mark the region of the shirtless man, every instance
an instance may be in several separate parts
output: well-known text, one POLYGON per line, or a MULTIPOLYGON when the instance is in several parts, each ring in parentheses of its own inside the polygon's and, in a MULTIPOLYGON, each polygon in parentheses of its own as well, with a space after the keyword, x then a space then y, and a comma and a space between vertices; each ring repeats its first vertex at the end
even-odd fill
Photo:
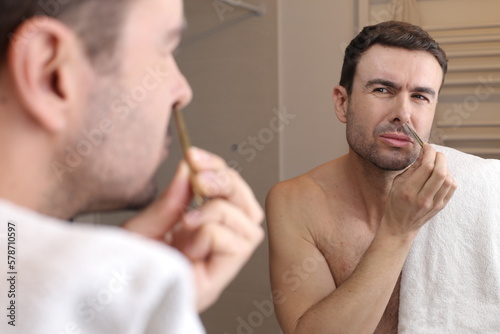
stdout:
POLYGON ((337 118, 346 125, 347 140, 350 148, 348 154, 324 164, 301 176, 278 184, 271 189, 266 205, 269 232, 271 280, 274 291, 276 314, 284 333, 329 333, 398 333, 399 279, 402 268, 414 239, 422 226, 447 205, 457 186, 448 171, 444 155, 426 143, 422 149, 402 125, 408 122, 424 140, 428 139, 447 65, 446 55, 428 34, 418 27, 398 22, 386 22, 365 29, 354 39, 346 50, 340 84, 334 88, 333 97, 337 118))

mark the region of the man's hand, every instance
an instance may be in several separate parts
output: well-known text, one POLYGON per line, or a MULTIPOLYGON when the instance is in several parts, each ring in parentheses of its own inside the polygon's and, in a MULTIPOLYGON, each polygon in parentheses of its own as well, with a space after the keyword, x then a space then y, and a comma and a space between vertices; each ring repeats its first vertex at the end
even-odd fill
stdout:
POLYGON ((126 229, 160 241, 168 239, 170 244, 177 248, 191 260, 198 291, 197 307, 201 313, 215 302, 223 290, 234 278, 263 239, 264 233, 262 227, 263 213, 250 188, 236 171, 228 167, 221 158, 200 149, 192 148, 188 157, 196 170, 193 180, 197 187, 208 200, 199 208, 186 212, 193 195, 191 190, 189 170, 186 163, 182 162, 170 185, 157 201, 141 213, 124 224, 126 229))
POLYGON ((381 226, 385 225, 391 233, 405 237, 410 236, 414 237, 421 227, 436 214, 443 209, 452 197, 457 187, 456 183, 448 172, 446 161, 444 154, 437 152, 432 146, 425 144, 417 161, 404 172, 395 178, 386 204, 385 211, 381 226))

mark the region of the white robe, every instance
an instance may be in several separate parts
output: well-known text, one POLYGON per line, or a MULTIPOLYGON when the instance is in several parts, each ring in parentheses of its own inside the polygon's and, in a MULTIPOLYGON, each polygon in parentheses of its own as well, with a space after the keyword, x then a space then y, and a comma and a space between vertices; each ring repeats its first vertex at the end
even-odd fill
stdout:
POLYGON ((132 234, 118 228, 68 223, 44 216, 15 206, 0 200, 0 333, 73 334, 104 334, 175 333, 196 334, 205 332, 195 309, 193 285, 189 264, 180 253, 163 245, 132 234), (9 263, 9 235, 11 259, 9 263))

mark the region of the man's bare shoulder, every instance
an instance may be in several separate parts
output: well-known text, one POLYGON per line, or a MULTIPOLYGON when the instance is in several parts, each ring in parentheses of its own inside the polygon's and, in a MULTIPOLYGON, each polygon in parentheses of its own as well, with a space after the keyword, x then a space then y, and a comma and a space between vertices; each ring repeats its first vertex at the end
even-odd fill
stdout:
POLYGON ((309 211, 313 211, 317 212, 333 193, 339 175, 339 158, 323 164, 301 175, 291 179, 280 182, 273 186, 269 192, 266 205, 268 207, 286 207, 289 212, 299 210, 303 213, 309 211))

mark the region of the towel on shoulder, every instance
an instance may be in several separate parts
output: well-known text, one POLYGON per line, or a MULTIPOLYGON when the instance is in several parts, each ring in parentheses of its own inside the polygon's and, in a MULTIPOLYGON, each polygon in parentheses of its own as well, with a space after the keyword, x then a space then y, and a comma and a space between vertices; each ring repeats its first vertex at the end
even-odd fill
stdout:
POLYGON ((459 185, 455 194, 446 207, 423 227, 415 240, 402 272, 399 317, 399 333, 405 334, 482 333, 500 333, 500 160, 484 159, 463 153, 450 148, 435 146, 437 150, 443 152, 446 156, 450 172, 459 185))

